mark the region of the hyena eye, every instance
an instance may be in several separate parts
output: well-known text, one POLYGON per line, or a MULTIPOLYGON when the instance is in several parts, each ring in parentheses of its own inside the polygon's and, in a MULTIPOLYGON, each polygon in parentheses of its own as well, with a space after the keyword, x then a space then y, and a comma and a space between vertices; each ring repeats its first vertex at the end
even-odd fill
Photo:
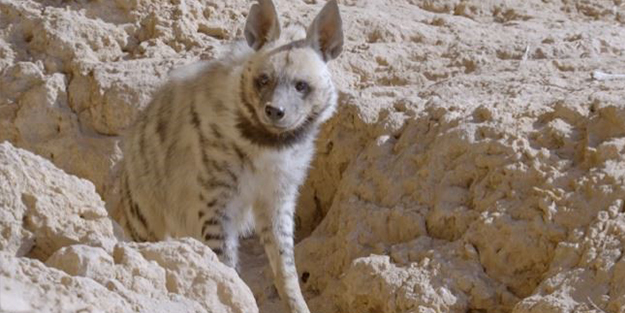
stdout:
POLYGON ((295 84, 295 86, 296 90, 301 93, 305 93, 308 92, 309 88, 309 86, 306 82, 300 81, 295 84))
POLYGON ((256 78, 256 84, 258 88, 261 88, 265 86, 269 83, 269 77, 268 75, 263 73, 256 78))

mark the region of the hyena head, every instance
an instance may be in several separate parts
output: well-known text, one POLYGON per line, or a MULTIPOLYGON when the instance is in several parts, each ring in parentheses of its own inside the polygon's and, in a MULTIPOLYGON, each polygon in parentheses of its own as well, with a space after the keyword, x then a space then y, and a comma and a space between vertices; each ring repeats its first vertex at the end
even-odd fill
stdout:
POLYGON ((337 104, 337 93, 333 84, 327 63, 341 54, 343 42, 342 23, 336 0, 328 1, 306 31, 300 30, 303 38, 294 40, 287 34, 281 34, 280 26, 275 8, 271 0, 260 0, 252 6, 248 15, 244 33, 249 46, 256 51, 245 66, 242 76, 241 97, 245 107, 239 119, 238 126, 244 136, 260 145, 279 147, 288 146, 314 133, 318 125, 331 117, 337 104))

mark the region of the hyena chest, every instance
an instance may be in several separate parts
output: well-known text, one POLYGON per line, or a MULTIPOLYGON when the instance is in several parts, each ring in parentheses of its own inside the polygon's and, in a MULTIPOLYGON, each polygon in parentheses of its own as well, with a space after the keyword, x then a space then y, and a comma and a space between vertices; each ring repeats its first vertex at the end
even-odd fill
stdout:
MULTIPOLYGON (((279 195, 299 186, 305 175, 306 165, 300 163, 306 159, 300 157, 299 162, 290 159, 296 156, 290 151, 283 151, 279 152, 263 153, 254 155, 249 161, 237 174, 237 185, 236 192, 232 193, 226 205, 226 214, 234 221, 234 225, 238 233, 246 233, 254 229, 256 217, 253 208, 267 210, 277 210, 284 203, 276 203, 276 198, 283 202, 291 199, 282 199, 279 195)), ((256 210, 257 215, 260 210, 256 210)))

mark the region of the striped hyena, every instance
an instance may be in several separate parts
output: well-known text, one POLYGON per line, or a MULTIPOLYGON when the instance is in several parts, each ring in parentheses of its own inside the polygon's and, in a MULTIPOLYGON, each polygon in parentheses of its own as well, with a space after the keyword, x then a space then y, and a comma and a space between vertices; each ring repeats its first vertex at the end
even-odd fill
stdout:
POLYGON ((121 177, 120 223, 130 237, 137 241, 154 241, 172 237, 192 236, 201 240, 215 252, 225 264, 236 268, 239 236, 254 229, 263 244, 274 274, 276 287, 291 312, 309 312, 300 290, 293 254, 294 213, 298 189, 304 180, 314 151, 314 140, 322 123, 331 117, 337 104, 337 94, 326 63, 341 54, 343 42, 342 24, 336 0, 328 1, 307 29, 293 26, 281 31, 276 11, 271 0, 260 0, 250 8, 244 31, 246 42, 235 44, 227 56, 211 62, 192 65, 173 72, 168 82, 162 86, 125 138, 123 167, 121 177))

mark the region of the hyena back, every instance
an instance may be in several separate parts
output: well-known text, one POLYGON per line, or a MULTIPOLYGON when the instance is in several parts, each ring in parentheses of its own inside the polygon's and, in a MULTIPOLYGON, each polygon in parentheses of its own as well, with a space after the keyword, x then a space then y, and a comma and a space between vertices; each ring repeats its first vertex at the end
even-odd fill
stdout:
POLYGON ((228 266, 237 267, 238 236, 255 229, 263 245, 274 274, 276 287, 291 312, 309 312, 300 290, 293 254, 293 220, 298 188, 304 181, 313 153, 315 137, 321 124, 333 115, 337 102, 337 94, 326 63, 340 55, 343 43, 342 25, 336 0, 329 1, 307 29, 291 27, 282 32, 272 0, 260 0, 250 8, 245 27, 246 43, 237 45, 229 55, 215 61, 193 65, 174 73, 171 78, 157 93, 125 138, 123 171, 121 177, 120 223, 130 237, 137 241, 154 241, 172 237, 190 236, 203 240, 228 266))

